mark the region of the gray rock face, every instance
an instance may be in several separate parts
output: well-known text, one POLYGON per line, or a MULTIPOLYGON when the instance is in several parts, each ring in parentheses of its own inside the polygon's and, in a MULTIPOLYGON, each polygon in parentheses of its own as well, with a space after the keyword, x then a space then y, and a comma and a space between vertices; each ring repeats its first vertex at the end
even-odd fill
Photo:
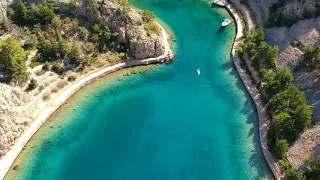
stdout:
POLYGON ((7 85, 0 83, 0 140, 0 156, 5 154, 9 150, 11 146, 20 135, 28 126, 31 121, 31 119, 27 111, 23 106, 24 104, 22 101, 23 93, 7 85))
POLYGON ((302 18, 307 15, 311 13, 312 14, 316 12, 316 6, 317 0, 292 0, 292 1, 288 3, 284 6, 283 13, 286 17, 297 17, 302 18))
POLYGON ((320 45, 320 17, 316 18, 307 20, 302 20, 298 22, 289 28, 285 27, 275 27, 266 29, 266 34, 267 42, 272 45, 279 45, 279 55, 276 62, 278 66, 283 65, 289 66, 292 70, 301 60, 301 56, 303 55, 303 47, 306 45, 311 45, 313 46, 320 45), (295 40, 299 41, 301 45, 297 48, 292 47, 291 45, 295 40))
POLYGON ((314 121, 318 124, 320 123, 320 73, 318 72, 309 72, 299 71, 295 71, 293 72, 296 82, 297 86, 303 91, 306 96, 308 104, 313 108, 313 117, 314 121))
POLYGON ((144 27, 142 18, 140 14, 135 10, 131 8, 127 10, 127 14, 128 22, 124 23, 125 17, 121 14, 119 14, 118 9, 121 7, 117 4, 109 1, 103 4, 100 9, 101 11, 101 17, 105 23, 109 25, 112 29, 118 32, 118 38, 119 42, 129 42, 131 52, 135 59, 144 59, 154 57, 158 57, 164 53, 163 39, 161 36, 161 28, 158 33, 151 36, 148 36, 144 27))

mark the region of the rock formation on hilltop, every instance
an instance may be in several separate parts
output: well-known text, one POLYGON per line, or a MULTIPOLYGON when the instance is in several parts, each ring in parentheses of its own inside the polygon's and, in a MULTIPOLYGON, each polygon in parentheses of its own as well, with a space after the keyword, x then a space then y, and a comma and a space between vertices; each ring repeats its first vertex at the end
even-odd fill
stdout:
MULTIPOLYGON (((153 35, 148 34, 145 28, 145 23, 143 20, 142 13, 132 8, 126 8, 126 13, 120 11, 122 5, 116 0, 78 0, 80 1, 65 0, 61 1, 57 0, 49 0, 49 2, 55 4, 59 5, 63 7, 68 6, 73 6, 70 9, 70 13, 86 17, 93 22, 98 21, 108 25, 109 28, 118 33, 118 41, 122 43, 129 43, 129 47, 131 52, 132 57, 136 59, 144 59, 154 57, 158 57, 164 53, 164 45, 163 38, 161 33, 162 29, 159 28, 157 33, 151 34, 153 35), (90 2, 97 1, 98 7, 94 10, 90 10, 90 2)), ((8 19, 7 15, 7 11, 9 7, 15 7, 16 1, 10 0, 0 0, 0 22, 7 23, 8 19)), ((36 3, 43 2, 43 0, 23 0, 23 2, 27 3, 36 3)))

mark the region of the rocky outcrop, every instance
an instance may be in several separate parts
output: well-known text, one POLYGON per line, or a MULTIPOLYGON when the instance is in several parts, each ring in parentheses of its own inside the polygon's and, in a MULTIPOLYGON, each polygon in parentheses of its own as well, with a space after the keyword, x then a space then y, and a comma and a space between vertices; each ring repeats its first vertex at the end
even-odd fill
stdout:
POLYGON ((315 46, 320 44, 320 17, 317 18, 306 20, 302 20, 295 24, 290 28, 286 27, 277 27, 269 28, 265 30, 266 34, 267 42, 272 45, 277 45, 279 48, 279 55, 277 59, 277 66, 288 66, 293 70, 299 63, 302 59, 304 45, 310 45, 315 46), (298 41, 300 45, 297 47, 292 47, 291 45, 294 41, 298 41))
POLYGON ((103 4, 100 8, 100 14, 105 23, 109 25, 113 30, 117 31, 118 35, 118 40, 122 42, 128 41, 132 55, 137 59, 144 59, 152 57, 157 57, 163 54, 165 49, 161 30, 159 27, 159 32, 150 36, 147 33, 144 27, 144 23, 140 13, 131 8, 126 11, 127 17, 118 12, 120 5, 110 2, 103 4), (123 22, 128 21, 128 24, 123 22), (127 20, 123 19, 127 18, 127 20))
POLYGON ((27 111, 24 106, 22 99, 24 95, 20 91, 9 86, 4 84, 0 83, 0 139, 0 156, 4 155, 10 148, 11 146, 20 135, 28 126, 31 121, 31 119, 27 111))
POLYGON ((314 127, 309 129, 302 133, 299 139, 295 142, 293 146, 292 145, 287 153, 287 158, 290 162, 290 163, 294 168, 301 169, 305 168, 308 165, 314 161, 317 157, 320 151, 320 125, 318 125, 314 127))
MULTIPOLYGON (((70 10, 71 13, 87 17, 90 21, 98 21, 103 23, 107 25, 114 31, 118 32, 118 41, 122 43, 127 43, 129 44, 132 57, 136 59, 144 59, 153 57, 157 57, 164 54, 165 49, 163 45, 164 44, 160 27, 158 33, 151 36, 147 35, 141 15, 137 10, 128 7, 124 9, 116 0, 97 0, 99 7, 95 10, 89 10, 89 0, 81 0, 77 1, 67 0, 49 0, 49 2, 59 5, 63 8, 67 6, 72 7, 70 10)), ((0 11, 0 16, 2 11, 5 12, 9 6, 14 8, 16 1, 7 0, 0 0, 1 4, 0 11)), ((30 3, 40 2, 44 0, 23 0, 25 3, 30 3)), ((6 13, 3 13, 3 19, 7 19, 6 17, 6 13)), ((1 22, 1 16, 0 19, 1 22)))

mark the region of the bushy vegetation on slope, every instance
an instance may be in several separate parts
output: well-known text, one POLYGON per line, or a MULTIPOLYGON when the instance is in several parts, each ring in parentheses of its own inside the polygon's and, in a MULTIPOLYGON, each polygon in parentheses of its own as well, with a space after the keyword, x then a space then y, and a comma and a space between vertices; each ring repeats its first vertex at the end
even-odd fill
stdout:
POLYGON ((304 56, 304 61, 302 62, 304 65, 313 69, 320 69, 320 46, 313 47, 309 45, 306 45, 304 49, 304 53, 303 58, 304 56))
POLYGON ((28 78, 28 74, 26 71, 27 69, 25 63, 25 59, 27 54, 17 39, 11 36, 9 36, 6 40, 2 41, 0 41, 0 64, 4 67, 5 71, 8 76, 8 80, 9 82, 13 82, 18 84, 26 82, 27 78, 28 78))
MULTIPOLYGON (((307 104, 305 96, 294 84, 294 78, 289 68, 287 67, 275 67, 275 62, 278 55, 278 47, 269 45, 265 40, 264 30, 260 28, 249 31, 245 38, 236 49, 241 55, 248 53, 250 59, 255 69, 260 71, 261 82, 258 83, 258 88, 262 91, 265 96, 266 102, 266 106, 272 118, 272 122, 267 134, 269 149, 278 160, 285 174, 285 178, 289 180, 301 179, 302 180, 308 178, 307 174, 304 174, 298 170, 292 169, 289 162, 286 159, 286 154, 291 144, 298 138, 300 133, 312 123, 312 110, 307 104)), ((318 48, 306 47, 304 56, 310 60, 305 62, 314 67, 320 56, 318 51, 320 51, 318 48)), ((315 170, 311 172, 316 175, 315 171, 317 171, 317 166, 312 166, 315 170)))
MULTIPOLYGON (((82 66, 88 66, 98 62, 97 57, 101 54, 110 54, 110 62, 114 64, 116 59, 120 60, 126 58, 129 54, 128 44, 124 43, 118 43, 116 38, 118 34, 110 30, 108 26, 101 23, 101 21, 91 22, 85 17, 70 15, 68 9, 71 5, 63 7, 55 6, 48 2, 44 2, 36 4, 27 4, 18 0, 16 8, 8 10, 9 17, 13 23, 17 25, 21 34, 18 39, 10 37, 6 40, 0 42, 0 63, 6 71, 8 81, 19 83, 25 83, 28 79, 26 63, 25 64, 27 53, 33 50, 38 50, 37 54, 32 60, 30 66, 32 68, 46 62, 54 63, 53 71, 61 75, 65 70, 64 65, 73 65, 73 67, 82 66), (115 53, 120 58, 114 58, 115 53), (55 68, 59 65, 62 68, 55 68), (20 43, 20 39, 23 39, 22 43, 20 43)), ((101 5, 95 0, 90 0, 88 8, 97 8, 101 5)), ((128 5, 127 0, 119 0, 124 7, 128 5)), ((40 71, 36 74, 41 75, 45 73, 40 71)), ((153 19, 154 16, 147 15, 153 19)))
POLYGON ((267 68, 271 68, 274 67, 276 58, 278 54, 278 50, 279 51, 277 46, 270 46, 265 40, 265 34, 263 28, 258 28, 260 29, 254 29, 248 32, 247 36, 246 37, 246 44, 245 49, 246 51, 249 55, 251 59, 252 63, 256 69, 259 69, 259 59, 267 68))

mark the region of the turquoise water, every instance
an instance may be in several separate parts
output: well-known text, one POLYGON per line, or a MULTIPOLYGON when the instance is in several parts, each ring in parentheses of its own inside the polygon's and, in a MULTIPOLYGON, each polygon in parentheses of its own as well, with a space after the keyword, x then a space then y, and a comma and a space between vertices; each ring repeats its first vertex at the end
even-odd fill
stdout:
POLYGON ((138 8, 154 11, 159 19, 168 26, 173 33, 176 41, 173 45, 176 57, 172 63, 122 71, 102 79, 79 91, 47 121, 27 145, 14 164, 19 164, 19 170, 10 170, 6 179, 16 179, 27 180, 42 179, 46 180, 59 179, 166 180, 251 179, 271 179, 272 177, 261 152, 258 139, 257 116, 254 107, 237 74, 230 58, 230 50, 235 33, 234 23, 225 29, 220 28, 222 20, 230 17, 224 9, 210 8, 208 1, 190 0, 132 0, 131 3, 138 8), (196 73, 196 68, 201 68, 201 76, 196 73))

